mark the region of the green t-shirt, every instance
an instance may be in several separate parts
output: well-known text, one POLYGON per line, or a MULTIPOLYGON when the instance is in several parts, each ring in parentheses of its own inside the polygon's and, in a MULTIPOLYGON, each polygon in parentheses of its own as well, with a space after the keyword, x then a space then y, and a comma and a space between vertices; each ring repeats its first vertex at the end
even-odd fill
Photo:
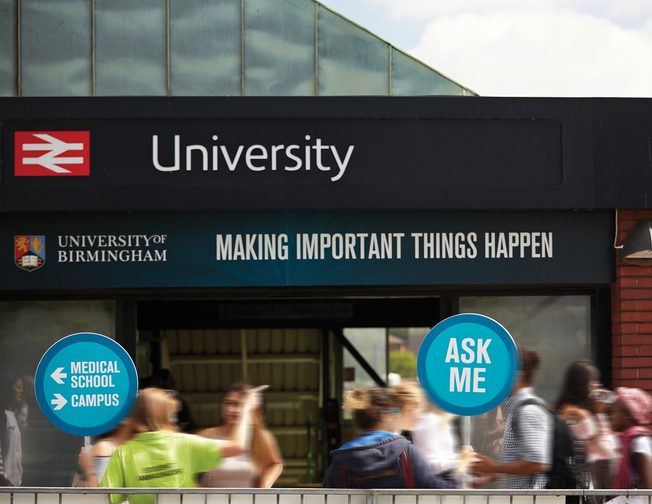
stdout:
MULTIPOLYGON (((196 474, 214 469, 220 462, 220 441, 187 434, 163 431, 140 433, 129 441, 116 449, 109 462, 101 482, 99 486, 107 488, 189 488, 196 487, 196 474)), ((153 494, 129 494, 128 499, 131 504, 153 504, 155 499, 153 494)), ((124 495, 115 494, 110 496, 112 504, 119 504, 125 499, 124 495)))

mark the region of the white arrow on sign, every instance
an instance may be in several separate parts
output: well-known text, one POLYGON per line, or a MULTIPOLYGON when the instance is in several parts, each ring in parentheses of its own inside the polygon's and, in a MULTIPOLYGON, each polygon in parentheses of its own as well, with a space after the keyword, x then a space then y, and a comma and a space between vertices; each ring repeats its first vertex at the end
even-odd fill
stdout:
POLYGON ((48 151, 38 157, 23 157, 23 165, 34 164, 39 165, 55 173, 71 173, 71 171, 60 166, 57 164, 83 164, 83 157, 60 157, 60 155, 70 150, 77 151, 83 149, 83 143, 67 143, 57 138, 47 134, 33 134, 33 136, 45 142, 41 143, 23 144, 22 151, 48 151))
POLYGON ((67 378, 67 373, 63 372, 64 371, 64 367, 59 367, 50 375, 57 384, 64 384, 63 378, 67 378))
POLYGON ((55 398, 55 399, 51 400, 51 404, 55 406, 54 410, 56 411, 60 410, 66 405, 68 401, 61 394, 57 393, 54 394, 55 398))

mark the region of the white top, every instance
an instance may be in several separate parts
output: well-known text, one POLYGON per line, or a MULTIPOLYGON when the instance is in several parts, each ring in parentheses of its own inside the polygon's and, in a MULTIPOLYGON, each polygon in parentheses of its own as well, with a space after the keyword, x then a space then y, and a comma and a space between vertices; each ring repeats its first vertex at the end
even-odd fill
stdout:
MULTIPOLYGON (((652 437, 648 436, 638 436, 632 440, 630 448, 630 453, 639 453, 651 459, 652 459, 652 437)), ((640 487, 640 477, 632 468, 632 476, 635 489, 640 487)), ((635 497, 630 497, 630 503, 641 503, 648 504, 647 497, 641 497, 641 500, 633 500, 639 498, 640 496, 635 497)), ((620 445, 619 450, 620 452, 620 445)))
POLYGON ((414 446, 430 463, 434 471, 438 473, 456 468, 458 461, 458 455, 456 449, 456 443, 449 415, 445 414, 438 415, 430 412, 423 415, 415 428, 412 432, 412 438, 414 446))
POLYGON ((26 402, 23 403, 15 414, 20 428, 23 429, 27 426, 28 422, 29 412, 29 406, 26 402))
MULTIPOLYGON (((202 474, 200 480, 201 486, 212 488, 253 488, 257 474, 255 466, 248 451, 236 456, 222 459, 221 464, 216 468, 209 472, 202 474)), ((218 437, 213 437, 212 439, 225 440, 228 438, 218 437)))
POLYGON ((94 456, 93 464, 96 474, 96 478, 98 482, 101 481, 106 470, 112 455, 115 451, 117 447, 113 441, 109 439, 105 439, 97 442, 95 446, 101 445, 103 453, 106 449, 109 453, 108 455, 98 455, 94 456))
POLYGON ((617 439, 611 429, 610 421, 607 415, 603 413, 598 413, 595 418, 598 431, 596 437, 588 444, 589 451, 587 455, 588 462, 595 462, 601 460, 611 460, 617 457, 618 444, 617 439))
POLYGON ((15 413, 9 410, 5 410, 7 434, 7 443, 5 451, 2 453, 4 465, 4 473, 6 478, 15 486, 20 486, 22 483, 23 472, 22 461, 22 438, 19 426, 15 413))
POLYGON ((95 456, 94 459, 94 463, 96 474, 96 478, 98 482, 101 481, 107 468, 109 462, 112 456, 95 456))
POLYGON ((648 436, 639 436, 634 438, 631 445, 631 453, 640 453, 652 459, 652 437, 648 436))

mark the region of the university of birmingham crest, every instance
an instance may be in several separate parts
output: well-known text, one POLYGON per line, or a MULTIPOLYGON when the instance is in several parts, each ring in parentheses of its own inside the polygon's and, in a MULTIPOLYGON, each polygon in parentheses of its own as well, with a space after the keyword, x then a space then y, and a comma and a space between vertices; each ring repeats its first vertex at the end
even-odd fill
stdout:
POLYGON ((14 236, 14 252, 15 264, 20 268, 27 271, 32 271, 40 268, 45 262, 45 236, 41 235, 33 236, 14 236))

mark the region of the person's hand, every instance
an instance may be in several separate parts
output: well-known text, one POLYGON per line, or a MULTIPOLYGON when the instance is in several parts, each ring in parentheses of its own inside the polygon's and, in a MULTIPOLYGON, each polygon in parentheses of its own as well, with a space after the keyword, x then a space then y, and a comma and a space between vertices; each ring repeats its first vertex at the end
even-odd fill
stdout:
POLYGON ((91 454, 91 446, 87 447, 82 447, 79 454, 78 458, 78 462, 79 466, 84 472, 90 471, 88 470, 93 468, 93 458, 91 454))
POLYGON ((479 454, 476 453, 471 446, 465 445, 467 446, 462 447, 459 453, 457 467, 457 472, 466 472, 471 465, 478 460, 479 454))
POLYGON ((480 488, 497 479, 497 474, 483 474, 482 476, 476 477, 473 479, 471 484, 472 488, 480 488))
POLYGON ((475 473, 486 474, 492 474, 496 473, 495 466, 496 464, 494 460, 489 457, 483 455, 477 454, 476 459, 471 466, 471 471, 475 473))
POLYGON ((560 417, 567 422, 572 423, 577 423, 587 419, 589 415, 588 411, 582 408, 578 408, 577 406, 569 405, 564 407, 560 413, 560 417))
POLYGON ((262 397, 261 393, 269 388, 269 385, 263 385, 249 389, 244 395, 243 400, 243 408, 249 411, 251 411, 261 406, 262 402, 262 397))

